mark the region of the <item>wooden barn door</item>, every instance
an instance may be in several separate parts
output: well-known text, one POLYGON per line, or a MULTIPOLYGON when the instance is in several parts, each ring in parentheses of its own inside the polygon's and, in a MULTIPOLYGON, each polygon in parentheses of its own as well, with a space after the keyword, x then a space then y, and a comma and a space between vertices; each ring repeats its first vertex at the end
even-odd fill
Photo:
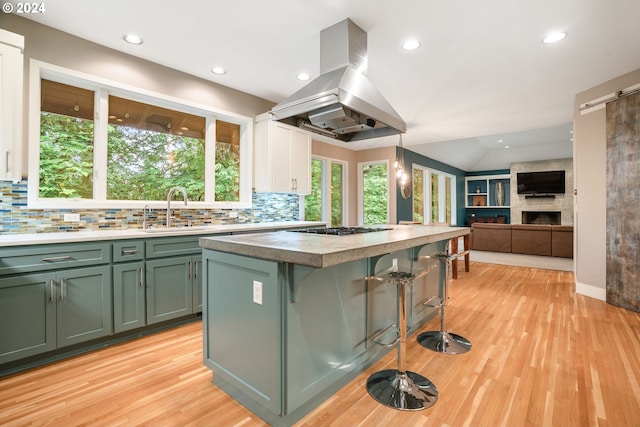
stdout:
POLYGON ((640 311, 640 92, 608 103, 606 109, 607 132, 607 270, 606 299, 608 303, 635 311, 640 311))

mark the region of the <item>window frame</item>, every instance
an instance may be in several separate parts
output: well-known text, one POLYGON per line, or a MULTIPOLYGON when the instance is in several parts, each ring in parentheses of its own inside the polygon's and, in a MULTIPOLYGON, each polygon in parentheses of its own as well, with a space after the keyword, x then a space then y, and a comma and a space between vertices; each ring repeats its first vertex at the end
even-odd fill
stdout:
POLYGON ((216 208, 221 209, 239 209, 251 207, 252 180, 253 166, 253 118, 225 111, 209 106, 143 89, 32 59, 30 66, 29 84, 28 173, 28 207, 33 208, 63 209, 120 208, 142 208, 146 205, 152 208, 161 208, 166 206, 166 201, 150 200, 106 200, 108 105, 108 96, 112 95, 204 117, 206 121, 205 152, 205 165, 215 165, 216 120, 225 121, 240 126, 240 178, 239 201, 215 201, 215 167, 205 167, 205 201, 189 201, 188 205, 180 208, 189 209, 216 208), (41 82, 42 78, 90 90, 95 91, 94 138, 94 154, 93 199, 39 198, 40 154, 40 114, 41 82))
MULTIPOLYGON (((423 204, 424 202, 423 210, 424 214, 423 219, 423 224, 431 224, 432 211, 431 198, 432 200, 431 177, 435 174, 438 178, 438 186, 439 192, 438 196, 439 204, 438 218, 442 219, 446 217, 446 202, 446 191, 444 183, 446 178, 451 178, 451 226, 457 225, 457 179, 456 175, 422 165, 418 164, 412 164, 412 177, 415 169, 421 170, 423 174, 423 204)), ((412 203, 412 219, 414 210, 412 203)))

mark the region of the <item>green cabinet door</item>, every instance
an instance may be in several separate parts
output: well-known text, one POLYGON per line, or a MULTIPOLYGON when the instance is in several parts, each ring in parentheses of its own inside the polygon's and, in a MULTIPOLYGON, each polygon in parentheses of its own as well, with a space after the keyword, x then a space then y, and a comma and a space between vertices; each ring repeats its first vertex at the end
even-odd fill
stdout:
POLYGON ((105 336, 111 334, 113 330, 112 323, 112 308, 111 269, 109 265, 67 270, 57 274, 58 283, 57 324, 57 346, 61 347, 105 336))
POLYGON ((144 279, 144 261, 123 263, 113 265, 113 299, 114 332, 118 333, 129 330, 145 326, 146 322, 145 288, 144 279))
POLYGON ((181 257, 155 259, 146 262, 147 324, 152 324, 184 316, 193 313, 193 292, 191 280, 192 256, 179 256, 181 257))
POLYGON ((56 287, 53 273, 42 273, 29 275, 8 277, 0 279, 0 333, 0 364, 56 349, 56 287))

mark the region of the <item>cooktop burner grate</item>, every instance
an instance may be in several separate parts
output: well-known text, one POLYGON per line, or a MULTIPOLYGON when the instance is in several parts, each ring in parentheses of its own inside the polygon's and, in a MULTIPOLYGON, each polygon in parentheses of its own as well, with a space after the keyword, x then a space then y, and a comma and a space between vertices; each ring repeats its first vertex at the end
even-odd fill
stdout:
POLYGON ((312 228, 296 230, 292 230, 290 231, 312 234, 335 235, 340 235, 338 236, 346 235, 359 234, 380 231, 390 230, 393 228, 375 227, 330 227, 328 228, 312 228))

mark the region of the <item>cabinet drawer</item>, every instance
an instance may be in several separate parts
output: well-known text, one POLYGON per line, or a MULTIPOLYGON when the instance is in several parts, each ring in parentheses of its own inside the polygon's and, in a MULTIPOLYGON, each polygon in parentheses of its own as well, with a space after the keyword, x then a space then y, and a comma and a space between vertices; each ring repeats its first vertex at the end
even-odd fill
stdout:
POLYGON ((131 241, 119 241, 113 243, 113 263, 121 262, 141 260, 144 258, 144 250, 145 246, 143 240, 135 240, 131 241))
POLYGON ((25 247, 16 247, 0 249, 0 276, 5 275, 57 269, 104 264, 111 263, 111 243, 80 243, 78 244, 48 245, 25 247))
POLYGON ((156 238, 146 240, 146 258, 149 259, 154 258, 174 256, 196 254, 201 252, 201 248, 199 246, 199 236, 190 236, 188 237, 178 237, 156 238))

